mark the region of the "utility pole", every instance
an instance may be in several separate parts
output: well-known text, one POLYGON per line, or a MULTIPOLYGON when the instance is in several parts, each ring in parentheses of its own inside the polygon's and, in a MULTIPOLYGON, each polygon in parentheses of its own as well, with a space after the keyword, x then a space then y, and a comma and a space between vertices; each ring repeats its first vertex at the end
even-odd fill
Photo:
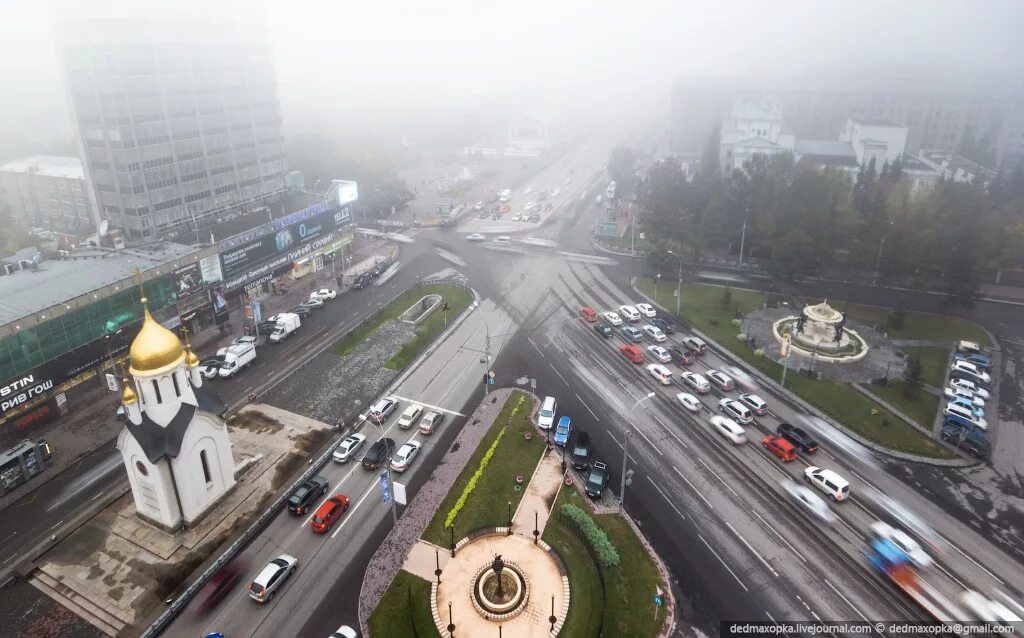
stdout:
POLYGON ((747 223, 745 219, 742 226, 741 235, 741 241, 739 255, 739 262, 741 266, 743 263, 744 248, 745 238, 745 232, 747 223))
POLYGON ((780 384, 784 389, 785 385, 785 381, 791 356, 792 350, 789 339, 787 334, 787 338, 783 341, 783 346, 785 349, 784 368, 780 384))
POLYGON ((627 471, 629 442, 633 435, 634 424, 633 415, 633 411, 643 402, 655 396, 655 392, 650 392, 644 397, 636 401, 630 409, 629 414, 629 428, 625 433, 624 437, 622 471, 620 483, 619 514, 623 512, 625 492, 627 481, 627 471))
POLYGON ((883 235, 882 239, 881 239, 879 251, 876 260, 872 284, 872 285, 876 287, 879 274, 880 262, 886 238, 887 237, 883 235))

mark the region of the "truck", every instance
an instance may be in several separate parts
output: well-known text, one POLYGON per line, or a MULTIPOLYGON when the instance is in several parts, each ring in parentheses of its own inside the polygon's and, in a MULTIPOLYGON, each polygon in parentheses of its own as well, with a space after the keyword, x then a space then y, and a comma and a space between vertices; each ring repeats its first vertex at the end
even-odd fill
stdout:
POLYGON ((945 421, 940 435, 943 440, 956 446, 975 458, 983 459, 988 457, 991 452, 991 445, 981 430, 975 427, 965 427, 959 417, 948 416, 945 421))
POLYGON ((223 350, 224 361, 218 371, 218 376, 222 378, 234 377, 240 370, 252 364, 256 358, 256 348, 251 344, 236 344, 223 350))
POLYGON ((270 335, 269 340, 274 343, 279 343, 297 331, 301 325, 301 319, 296 313, 280 313, 277 317, 276 324, 270 335))
POLYGON ((864 553, 868 561, 875 570, 884 576, 931 617, 940 622, 953 622, 964 617, 962 613, 953 607, 949 600, 925 581, 920 578, 911 564, 908 556, 887 537, 875 537, 869 543, 868 548, 864 553))

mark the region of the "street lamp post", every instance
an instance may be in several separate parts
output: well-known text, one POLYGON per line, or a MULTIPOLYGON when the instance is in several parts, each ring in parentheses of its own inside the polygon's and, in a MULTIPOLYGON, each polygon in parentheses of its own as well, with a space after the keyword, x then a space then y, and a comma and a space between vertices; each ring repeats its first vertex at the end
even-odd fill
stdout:
MULTIPOLYGON (((886 232, 882 236, 874 270, 872 285, 877 285, 878 278, 879 276, 880 262, 888 232, 886 228, 886 232)), ((894 224, 890 219, 889 225, 890 227, 894 224)))
POLYGON ((625 439, 623 449, 622 473, 620 483, 619 514, 623 512, 628 460, 628 454, 629 442, 633 434, 634 422, 632 415, 634 410, 645 401, 655 397, 655 392, 650 392, 645 396, 637 400, 629 410, 629 428, 625 434, 625 439))
POLYGON ((115 377, 116 379, 120 379, 120 373, 117 364, 112 355, 112 349, 115 337, 122 334, 123 328, 122 328, 108 335, 106 339, 107 343, 107 357, 111 366, 111 372, 115 377))
POLYGON ((677 320, 681 320, 680 312, 681 312, 680 304, 681 300, 681 285, 683 266, 683 261, 682 256, 669 249, 667 252, 678 258, 679 264, 678 278, 677 283, 676 306, 676 314, 677 320))

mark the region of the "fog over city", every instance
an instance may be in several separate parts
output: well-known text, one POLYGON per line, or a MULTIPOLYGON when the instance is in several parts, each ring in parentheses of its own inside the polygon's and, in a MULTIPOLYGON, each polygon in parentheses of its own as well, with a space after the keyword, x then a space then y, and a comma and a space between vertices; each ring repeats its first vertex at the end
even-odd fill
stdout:
MULTIPOLYGON (((704 77, 882 74, 941 83, 994 78, 1019 78, 1024 64, 1019 35, 1024 19, 1024 4, 1010 0, 970 3, 922 1, 892 3, 877 1, 837 4, 793 1, 637 2, 627 7, 620 2, 569 0, 553 2, 530 1, 488 6, 469 0, 455 0, 441 4, 416 2, 344 3, 302 0, 288 3, 263 3, 274 53, 287 134, 297 134, 321 126, 389 126, 425 117, 446 118, 493 108, 524 109, 538 115, 664 105, 672 78, 682 75, 704 77)), ((29 0, 6 0, 0 4, 0 140, 0 156, 26 151, 25 140, 51 141, 55 134, 71 135, 48 14, 63 6, 29 0), (1 147, 18 146, 6 154, 1 147)), ((166 3, 170 11, 181 11, 181 3, 166 3)))

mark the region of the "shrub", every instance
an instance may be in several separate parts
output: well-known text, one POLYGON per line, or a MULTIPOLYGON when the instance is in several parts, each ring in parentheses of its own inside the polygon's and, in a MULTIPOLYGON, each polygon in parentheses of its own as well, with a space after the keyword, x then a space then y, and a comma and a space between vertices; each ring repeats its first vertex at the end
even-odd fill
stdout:
POLYGON ((725 287, 722 292, 721 301, 720 303, 723 310, 728 310, 732 305, 732 297, 731 288, 725 287))
POLYGON ((758 357, 764 357, 765 355, 765 350, 762 348, 760 348, 754 351, 754 355, 758 357))
POLYGON ((445 527, 451 527, 460 510, 464 507, 468 498, 475 488, 478 481, 481 477, 507 429, 503 427, 494 441, 481 460, 480 464, 476 471, 470 479, 461 494, 458 500, 448 514, 445 521, 445 527))
POLYGON ((888 318, 888 328, 895 330, 899 330, 903 328, 905 324, 906 316, 905 312, 902 308, 898 307, 890 311, 888 318))
POLYGON ((735 318, 731 320, 732 325, 739 326, 742 324, 742 320, 737 318, 735 318))
POLYGON ((737 340, 745 342, 747 339, 747 335, 744 333, 740 333, 736 335, 737 340))
POLYGON ((617 567, 620 563, 620 558, 618 552, 605 533, 584 509, 573 504, 562 504, 561 509, 562 515, 573 525, 582 531, 602 566, 607 567, 617 567))

